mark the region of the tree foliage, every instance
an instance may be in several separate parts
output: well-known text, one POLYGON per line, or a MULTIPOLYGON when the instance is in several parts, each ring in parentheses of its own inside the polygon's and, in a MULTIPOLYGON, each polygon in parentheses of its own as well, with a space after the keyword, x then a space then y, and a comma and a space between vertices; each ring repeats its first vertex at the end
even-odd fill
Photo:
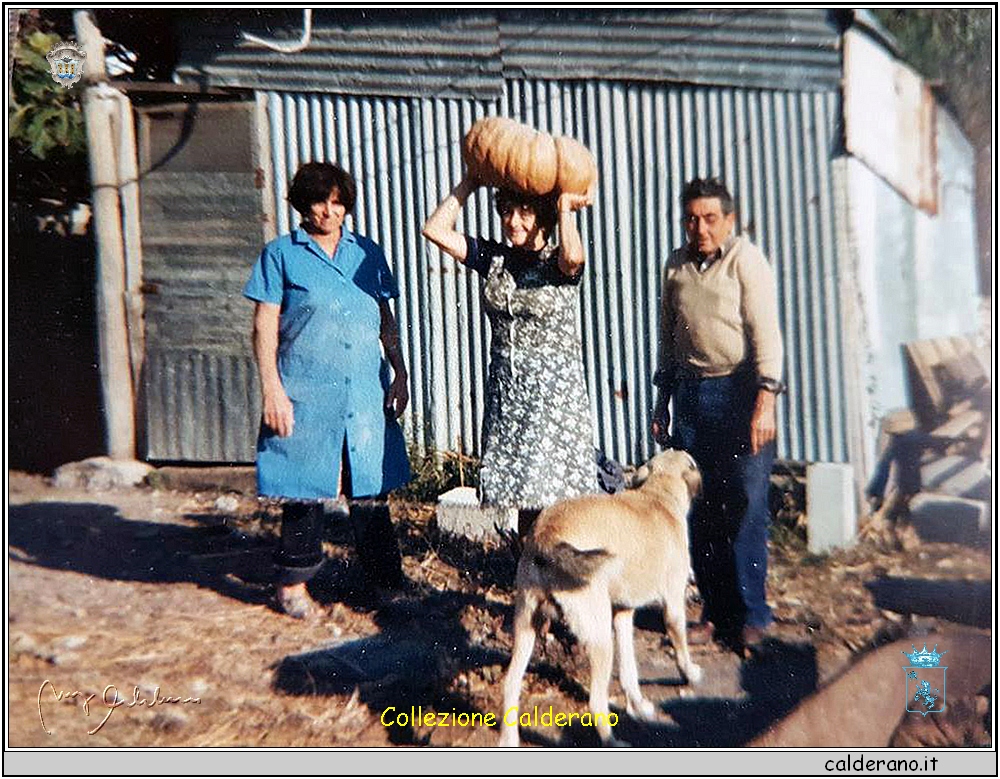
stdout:
POLYGON ((86 137, 79 89, 62 87, 52 79, 46 55, 61 38, 56 33, 44 30, 37 20, 29 18, 20 29, 14 53, 9 106, 9 157, 11 164, 11 199, 28 202, 46 199, 66 202, 87 200, 89 196, 86 137))
POLYGON ((989 8, 908 8, 904 9, 875 9, 874 15, 896 39, 904 58, 928 80, 940 82, 945 99, 954 109, 960 121, 976 145, 989 144, 993 75, 992 42, 993 10, 989 8))

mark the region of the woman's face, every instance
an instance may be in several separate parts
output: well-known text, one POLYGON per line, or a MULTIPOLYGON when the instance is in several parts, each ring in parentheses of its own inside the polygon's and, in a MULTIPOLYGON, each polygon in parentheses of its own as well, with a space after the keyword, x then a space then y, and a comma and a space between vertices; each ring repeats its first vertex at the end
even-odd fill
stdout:
POLYGON ((322 235, 333 235, 338 234, 343 224, 346 214, 346 208, 339 201, 339 190, 334 188, 326 200, 311 204, 309 213, 305 218, 312 233, 322 235))
POLYGON ((500 212, 503 234, 512 246, 532 250, 540 250, 545 246, 546 240, 545 232, 539 224, 535 211, 529 206, 521 204, 504 204, 500 212))

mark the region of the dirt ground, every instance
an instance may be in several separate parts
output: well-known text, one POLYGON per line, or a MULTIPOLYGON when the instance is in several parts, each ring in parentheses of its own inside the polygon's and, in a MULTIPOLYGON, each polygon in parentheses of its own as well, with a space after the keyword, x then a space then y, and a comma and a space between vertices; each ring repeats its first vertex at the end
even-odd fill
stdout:
MULTIPOLYGON (((303 624, 271 608, 270 561, 276 530, 275 512, 244 493, 140 488, 95 492, 55 488, 43 477, 11 472, 8 496, 8 730, 10 747, 171 747, 490 746, 498 732, 482 724, 486 714, 502 715, 499 684, 508 659, 514 561, 511 550, 459 544, 437 536, 431 505, 394 502, 391 507, 402 547, 407 588, 394 598, 366 592, 353 557, 349 522, 331 515, 326 546, 329 562, 309 586, 325 610, 321 619, 303 624), (413 721, 431 711, 439 715, 435 726, 413 721), (443 712, 452 724, 467 720, 468 726, 439 726, 443 712)), ((773 550, 769 589, 777 621, 773 636, 760 652, 744 658, 712 645, 693 650, 707 674, 702 687, 682 687, 656 612, 637 614, 636 643, 644 691, 660 706, 657 724, 632 723, 620 708, 618 735, 636 746, 739 747, 847 667, 858 654, 902 636, 932 643, 936 632, 955 623, 987 633, 993 611, 990 548, 913 540, 909 543, 866 542, 830 556, 812 557, 800 549, 773 550), (918 604, 898 605, 919 588, 960 593, 960 598, 921 597, 918 604)), ((558 627, 536 651, 521 700, 521 711, 586 712, 587 666, 573 641, 558 627)), ((527 746, 596 746, 593 728, 531 725, 521 731, 527 746)), ((985 720, 972 706, 973 721, 951 746, 990 746, 985 720)), ((623 703, 616 682, 611 705, 623 703)))

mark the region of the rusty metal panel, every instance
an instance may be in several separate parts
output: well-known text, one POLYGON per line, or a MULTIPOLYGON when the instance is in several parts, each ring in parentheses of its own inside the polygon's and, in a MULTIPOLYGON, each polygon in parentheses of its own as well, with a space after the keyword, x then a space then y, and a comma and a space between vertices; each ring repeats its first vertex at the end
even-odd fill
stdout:
POLYGON ((933 215, 937 213, 937 193, 936 102, 930 88, 916 71, 896 59, 863 32, 848 30, 844 36, 844 119, 847 150, 861 160, 915 206, 933 215))

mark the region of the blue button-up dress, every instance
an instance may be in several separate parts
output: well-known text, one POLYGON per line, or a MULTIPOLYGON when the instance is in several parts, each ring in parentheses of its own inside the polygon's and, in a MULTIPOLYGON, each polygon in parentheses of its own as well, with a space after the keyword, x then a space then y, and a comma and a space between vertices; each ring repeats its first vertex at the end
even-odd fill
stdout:
POLYGON ((293 435, 282 438, 262 423, 257 444, 258 491, 260 495, 299 499, 317 499, 337 496, 342 452, 347 452, 353 497, 377 495, 400 486, 411 478, 402 429, 383 409, 390 371, 380 344, 380 301, 398 297, 398 288, 379 245, 345 228, 332 258, 301 228, 267 243, 254 266, 243 293, 249 300, 280 305, 277 363, 281 381, 294 407, 293 435))

